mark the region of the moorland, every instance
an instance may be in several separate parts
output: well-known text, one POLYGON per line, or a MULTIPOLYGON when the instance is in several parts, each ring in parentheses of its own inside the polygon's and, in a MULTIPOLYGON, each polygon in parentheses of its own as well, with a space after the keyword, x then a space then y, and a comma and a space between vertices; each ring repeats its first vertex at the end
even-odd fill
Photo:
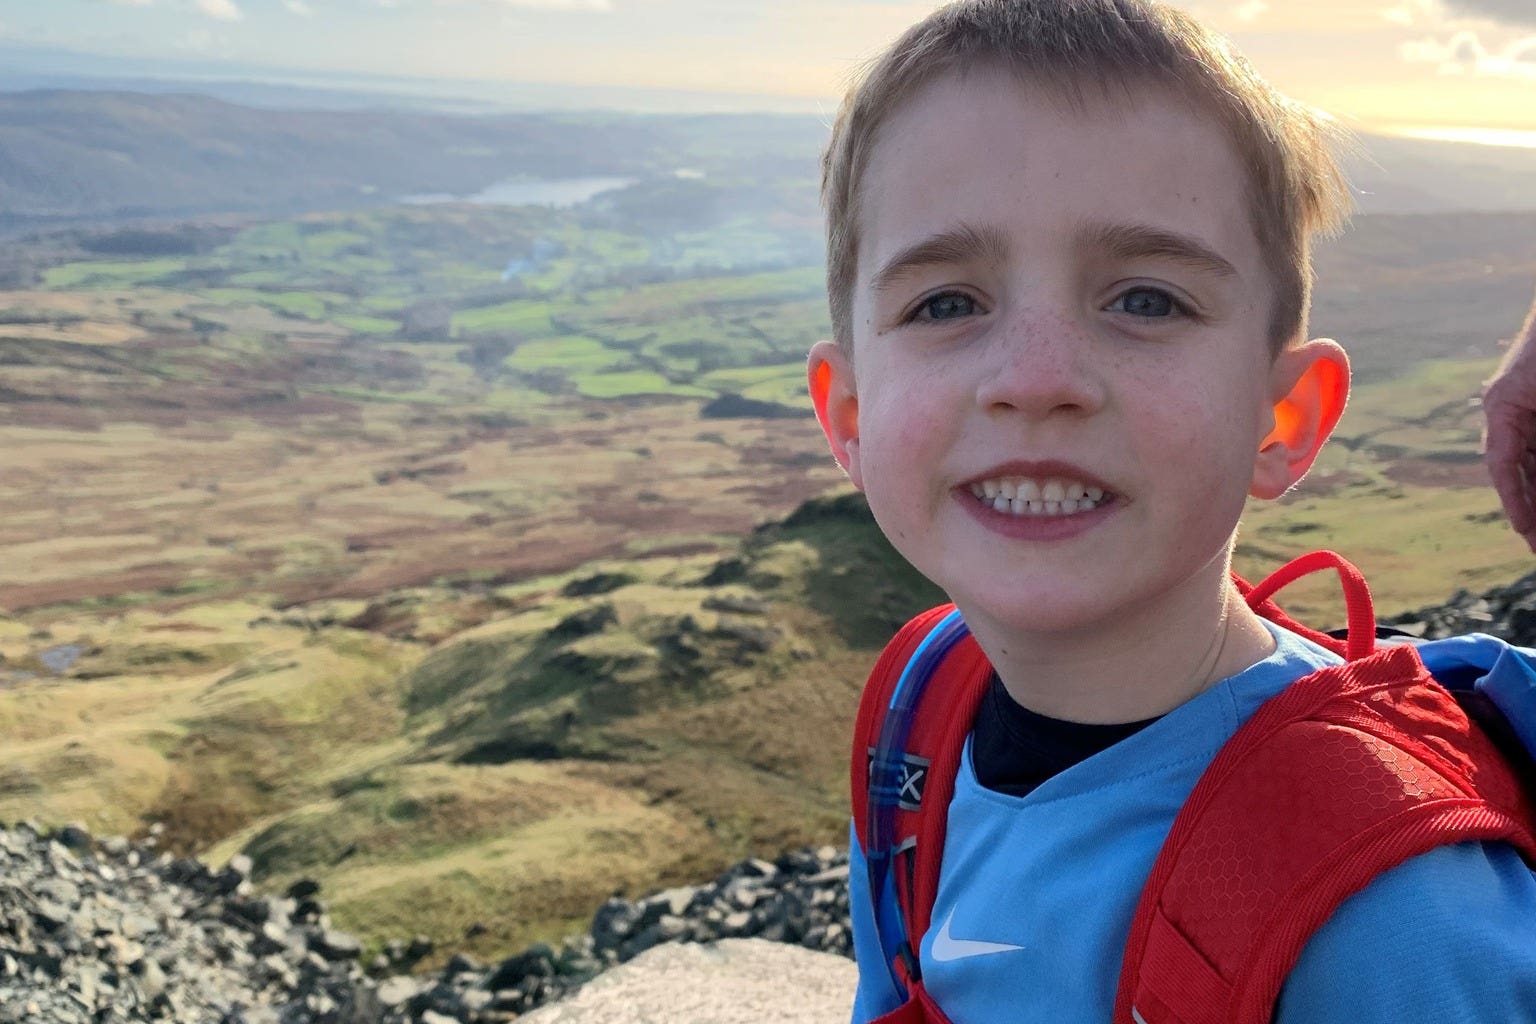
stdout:
MULTIPOLYGON (((698 879, 737 857, 843 837, 845 742, 862 674, 890 629, 939 596, 892 554, 824 451, 803 393, 803 352, 827 331, 813 180, 782 162, 719 158, 711 167, 586 165, 581 171, 633 179, 577 205, 389 204, 283 216, 242 214, 77 226, 12 243, 0 313, 0 814, 136 834, 158 821, 169 845, 215 858, 247 851, 264 886, 317 877, 339 924, 374 942, 420 931, 449 949, 490 952, 571 929, 610 891, 698 879)), ((1442 212, 1368 215, 1321 253, 1315 331, 1344 339, 1357 365, 1357 395, 1317 470, 1298 490, 1245 520, 1237 567, 1250 576, 1312 546, 1345 550, 1371 577, 1386 613, 1523 575, 1530 557, 1502 522, 1478 457, 1477 393, 1536 282, 1536 214, 1442 212)), ((1297 614, 1329 624, 1341 610, 1322 584, 1291 598, 1297 614)))

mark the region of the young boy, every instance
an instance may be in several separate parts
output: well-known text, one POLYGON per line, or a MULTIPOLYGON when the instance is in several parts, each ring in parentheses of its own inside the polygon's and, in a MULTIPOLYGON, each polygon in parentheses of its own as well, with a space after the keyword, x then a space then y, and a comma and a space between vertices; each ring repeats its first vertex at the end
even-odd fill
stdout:
MULTIPOLYGON (((1174 817, 1215 752, 1268 697, 1338 657, 1253 613, 1228 580, 1230 553, 1246 497, 1277 498, 1306 473, 1344 407, 1348 359, 1332 340, 1306 340, 1311 236, 1344 220, 1348 194, 1329 152, 1326 123, 1276 93, 1206 28, 1153 0, 959 0, 916 25, 875 62, 845 100, 823 165, 834 339, 811 350, 808 378, 828 442, 895 548, 950 596, 996 672, 972 727, 951 800, 938 891, 917 962, 926 991, 953 1022, 1108 1022, 1133 910, 1174 817)), ((1381 875, 1341 906, 1308 941, 1283 988, 1273 1019, 1283 1024, 1536 1021, 1536 877, 1511 847, 1468 842, 1424 853, 1381 875)), ((860 980, 853 1019, 870 1021, 902 1002, 877 938, 856 830, 851 888, 860 980)))

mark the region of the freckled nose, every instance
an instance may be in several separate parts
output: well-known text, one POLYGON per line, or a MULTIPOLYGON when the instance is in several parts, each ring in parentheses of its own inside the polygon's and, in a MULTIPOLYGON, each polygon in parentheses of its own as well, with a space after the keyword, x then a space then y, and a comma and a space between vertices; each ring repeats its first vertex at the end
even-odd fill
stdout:
POLYGON ((1104 400, 1103 382, 1094 363, 1091 339, 1080 325, 1059 317, 1021 318, 997 334, 977 388, 977 404, 987 411, 1017 411, 1036 418, 1062 413, 1086 414, 1101 407, 1104 400))

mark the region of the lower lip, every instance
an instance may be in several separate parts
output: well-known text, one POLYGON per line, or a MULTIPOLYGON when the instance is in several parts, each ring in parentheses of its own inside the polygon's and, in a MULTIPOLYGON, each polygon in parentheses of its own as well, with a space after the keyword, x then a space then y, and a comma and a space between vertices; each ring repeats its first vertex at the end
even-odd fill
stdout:
POLYGON ((1118 501, 1113 498, 1089 510, 1078 511, 1068 515, 1019 515, 995 510, 991 505, 978 499, 966 488, 953 491, 957 501, 965 511, 988 529, 1012 539, 1046 542, 1073 539, 1093 529, 1118 509, 1118 501))

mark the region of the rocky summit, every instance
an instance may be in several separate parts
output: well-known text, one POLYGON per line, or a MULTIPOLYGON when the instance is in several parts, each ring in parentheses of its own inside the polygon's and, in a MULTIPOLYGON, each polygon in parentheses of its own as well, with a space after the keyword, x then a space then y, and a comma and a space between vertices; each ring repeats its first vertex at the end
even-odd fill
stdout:
POLYGON ((491 965, 459 953, 437 972, 411 975, 410 967, 433 951, 427 939, 393 941, 364 965, 359 940, 332 926, 314 882, 297 882, 283 896, 257 895, 249 879, 250 860, 240 855, 220 869, 157 850, 156 834, 139 841, 95 837, 72 825, 53 832, 25 823, 0 831, 0 1022, 184 1021, 223 1024, 375 1024, 509 1021, 584 984, 604 970, 665 943, 758 937, 846 955, 849 950, 846 855, 830 847, 794 851, 774 861, 744 860, 709 884, 664 890, 634 902, 614 896, 597 910, 590 933, 569 938, 557 948, 539 944, 491 965))
POLYGON ((1536 573, 1531 573, 1507 585, 1496 587, 1481 594, 1474 594, 1464 589, 1456 591, 1443 604, 1382 619, 1382 623, 1413 635, 1431 639, 1478 632, 1488 633, 1522 646, 1536 646, 1536 573))

